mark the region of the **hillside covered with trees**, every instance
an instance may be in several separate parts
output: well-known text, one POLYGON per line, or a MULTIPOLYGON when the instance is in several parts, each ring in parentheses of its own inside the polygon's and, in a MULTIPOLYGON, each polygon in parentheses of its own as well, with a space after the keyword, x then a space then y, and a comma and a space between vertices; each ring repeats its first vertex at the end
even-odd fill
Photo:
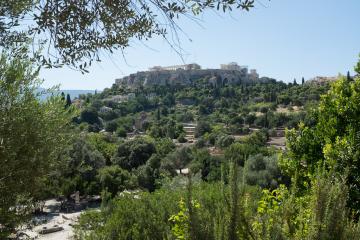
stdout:
POLYGON ((94 61, 98 61, 102 52, 109 53, 127 48, 134 39, 142 41, 157 35, 168 41, 168 31, 177 30, 177 19, 181 17, 196 17, 206 10, 231 11, 237 9, 248 10, 254 7, 255 0, 200 0, 118 1, 21 0, 0 2, 0 239, 32 239, 27 233, 40 226, 37 235, 66 230, 58 225, 66 223, 74 239, 94 240, 101 239, 215 239, 254 239, 258 240, 283 239, 343 240, 360 238, 360 60, 355 67, 356 76, 340 75, 335 81, 308 82, 304 80, 287 83, 268 78, 264 81, 228 82, 210 85, 206 78, 192 78, 187 85, 171 84, 130 87, 126 85, 116 84, 99 93, 84 94, 72 100, 70 95, 60 94, 59 88, 43 89, 39 74, 42 67, 52 68, 66 65, 85 73, 94 61), (51 229, 41 225, 49 219, 61 219, 51 229), (48 201, 54 202, 55 210, 48 212, 44 211, 48 201), (77 213, 76 218, 69 220, 67 213, 77 213))
POLYGON ((101 212, 91 211, 82 216, 77 227, 77 237, 87 239, 111 238, 124 239, 134 238, 139 239, 355 239, 359 237, 358 212, 357 151, 358 133, 357 126, 357 101, 359 77, 340 76, 337 81, 323 85, 304 83, 286 84, 274 81, 247 85, 228 85, 217 87, 205 87, 200 79, 196 85, 183 87, 166 86, 131 90, 114 85, 97 96, 84 96, 83 100, 88 102, 83 111, 92 112, 98 121, 89 122, 82 118, 76 120, 80 128, 90 136, 103 135, 120 141, 106 167, 100 170, 99 179, 109 181, 102 185, 103 202, 101 212), (281 133, 282 128, 286 128, 286 147, 273 146, 269 140, 281 133), (132 98, 120 103, 114 103, 113 96, 128 96, 132 98), (188 126, 193 126, 193 135, 189 136, 188 126), (134 189, 120 194, 123 189, 134 189))
MULTIPOLYGON (((41 201, 53 197, 60 197, 62 201, 62 210, 74 211, 73 195, 76 191, 81 198, 100 195, 102 201, 100 211, 89 210, 80 217, 76 230, 76 236, 80 239, 318 239, 348 239, 359 235, 358 216, 357 146, 358 142, 357 113, 358 77, 342 76, 335 82, 318 84, 314 82, 291 83, 287 84, 273 80, 262 82, 217 85, 206 85, 200 78, 191 85, 182 86, 174 85, 129 88, 115 84, 100 93, 83 95, 72 100, 64 96, 52 97, 46 101, 41 101, 36 96, 43 93, 31 90, 37 87, 36 72, 26 80, 16 80, 28 93, 24 95, 15 91, 3 81, 4 99, 10 95, 8 106, 30 102, 44 107, 37 116, 30 112, 32 118, 19 119, 19 127, 37 123, 43 137, 32 142, 40 145, 34 153, 30 148, 27 154, 36 154, 38 161, 41 148, 44 154, 43 166, 33 173, 33 189, 27 189, 34 205, 28 205, 29 209, 21 213, 11 208, 14 201, 18 201, 16 182, 2 189, 2 195, 11 196, 2 211, 3 231, 24 222, 34 209, 41 212, 41 201), (54 140, 59 147, 51 157, 57 161, 48 161, 46 149, 54 140), (55 134, 50 124, 66 124, 55 134), (59 122, 54 122, 44 116, 57 113, 59 122)), ((2 63, 11 78, 12 70, 23 76, 32 70, 31 63, 15 58, 13 62, 7 62, 4 54, 2 63), (25 70, 11 68, 15 65, 23 64, 25 70)), ((7 141, 27 141, 7 132, 4 124, 1 136, 8 136, 7 141)), ((17 159, 3 171, 10 173, 15 172, 22 160, 17 159)), ((7 158, 14 152, 25 151, 6 149, 0 153, 7 158)), ((6 114, 12 126, 18 117, 6 114)), ((25 171, 34 167, 23 165, 25 171)), ((25 177, 29 181, 29 175, 18 175, 25 177)), ((20 188, 18 193, 25 194, 20 188)))

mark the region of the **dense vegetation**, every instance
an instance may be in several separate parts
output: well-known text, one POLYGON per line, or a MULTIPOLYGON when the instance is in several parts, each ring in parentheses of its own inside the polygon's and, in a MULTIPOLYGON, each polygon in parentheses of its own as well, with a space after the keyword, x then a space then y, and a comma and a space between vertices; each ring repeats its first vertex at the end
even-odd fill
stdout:
POLYGON ((145 112, 148 121, 142 127, 138 127, 139 132, 149 130, 154 137, 161 136, 168 134, 178 136, 182 130, 175 124, 186 122, 200 122, 202 126, 197 133, 202 135, 206 129, 201 129, 209 124, 214 125, 225 126, 228 132, 234 134, 246 131, 246 127, 274 128, 279 127, 296 127, 300 120, 311 121, 305 118, 305 110, 319 100, 321 94, 326 92, 329 86, 314 85, 310 84, 300 85, 287 84, 270 79, 267 83, 241 84, 234 86, 229 85, 215 87, 202 83, 203 79, 199 79, 193 86, 157 86, 140 89, 127 89, 121 86, 114 85, 109 89, 105 89, 101 94, 94 96, 82 96, 83 101, 92 103, 86 105, 86 109, 82 114, 79 122, 88 124, 89 131, 97 132, 103 128, 111 133, 117 130, 130 132, 135 121, 139 118, 139 114, 145 112), (129 101, 123 102, 112 100, 118 96, 127 96, 131 96, 129 101), (167 124, 176 127, 168 130, 167 124), (157 131, 151 128, 156 125, 157 131), (105 106, 104 111, 100 111, 105 106), (99 122, 99 117, 103 120, 99 122), (158 126, 162 126, 159 130, 158 126))
POLYGON ((42 95, 51 95, 55 89, 38 92, 41 82, 38 78, 39 66, 54 67, 69 65, 85 73, 92 62, 99 59, 99 52, 126 48, 132 39, 144 40, 159 35, 167 39, 167 30, 177 30, 176 19, 180 16, 196 16, 207 9, 230 11, 234 7, 247 10, 255 5, 253 0, 185 1, 124 1, 21 0, 0 2, 0 109, 0 238, 5 239, 23 225, 27 225, 31 216, 42 211, 43 200, 55 197, 63 199, 64 206, 72 201, 74 192, 79 192, 82 197, 101 195, 101 209, 83 212, 76 227, 76 239, 335 239, 360 239, 360 178, 359 173, 360 119, 360 60, 355 69, 357 76, 340 77, 334 83, 316 84, 294 82, 287 84, 271 79, 261 82, 211 85, 207 79, 197 79, 190 85, 157 85, 132 89, 124 86, 115 85, 98 94, 81 96, 72 101, 69 96, 54 94, 46 100, 40 100, 42 95), (270 142, 283 134, 286 128, 286 148, 270 142), (25 46, 32 42, 32 52, 25 46))
POLYGON ((158 86, 130 89, 115 85, 98 94, 81 96, 73 101, 63 95, 52 97, 45 101, 39 101, 37 73, 23 50, 12 57, 4 52, 0 62, 4 73, 1 83, 2 114, 0 155, 3 166, 1 170, 1 237, 6 236, 36 211, 41 211, 41 199, 62 196, 69 201, 74 192, 79 191, 81 196, 102 195, 101 211, 88 211, 82 215, 76 228, 76 237, 80 239, 357 239, 360 235, 359 217, 358 146, 359 142, 358 113, 359 77, 341 77, 330 85, 303 83, 286 84, 270 79, 261 83, 215 86, 207 84, 205 79, 198 79, 192 86, 158 86), (284 151, 269 144, 269 140, 279 135, 286 128, 286 147, 284 151))
POLYGON ((315 121, 311 115, 306 114, 306 110, 317 104, 321 94, 328 90, 328 85, 304 84, 286 84, 270 79, 264 83, 256 82, 249 84, 214 86, 207 84, 205 79, 200 79, 191 86, 156 86, 139 89, 130 89, 116 85, 96 95, 84 95, 75 100, 82 113, 73 119, 73 123, 81 133, 62 155, 65 165, 58 174, 63 179, 54 183, 54 194, 62 194, 68 196, 76 190, 83 194, 98 194, 107 189, 114 197, 117 192, 126 189, 142 189, 152 192, 177 175, 177 171, 188 168, 194 174, 199 173, 203 181, 216 182, 221 180, 221 167, 228 167, 229 152, 245 156, 237 163, 247 171, 246 184, 274 188, 281 183, 289 183, 288 178, 282 175, 277 166, 278 150, 266 146, 269 138, 277 135, 277 128, 296 128, 301 121, 311 124, 315 121), (194 128, 189 136, 184 129, 187 124, 193 124, 194 128))
POLYGON ((38 71, 26 55, 26 48, 21 51, 3 52, 0 57, 0 67, 1 71, 0 80, 0 161, 1 165, 0 172, 0 238, 6 237, 9 231, 19 224, 25 221, 27 216, 35 209, 38 201, 48 196, 47 187, 51 172, 61 167, 62 163, 57 160, 62 151, 62 147, 68 145, 71 139, 71 132, 69 123, 76 112, 70 107, 66 107, 60 97, 51 97, 45 102, 40 102, 39 97, 42 93, 35 92, 41 82, 38 78, 38 71))
MULTIPOLYGON (((158 160, 155 183, 151 189, 142 184, 143 178, 137 178, 140 188, 147 188, 151 193, 145 191, 114 195, 104 201, 100 212, 91 211, 83 215, 77 227, 77 236, 81 239, 344 239, 358 239, 360 235, 358 193, 357 147, 359 143, 358 122, 358 100, 360 77, 339 77, 317 103, 320 93, 325 93, 327 86, 305 85, 287 85, 275 82, 245 86, 223 86, 218 89, 214 88, 179 87, 165 94, 155 94, 159 103, 166 99, 174 99, 167 104, 157 104, 150 101, 137 111, 147 111, 152 118, 145 129, 147 137, 139 137, 129 141, 148 141, 152 138, 156 147, 158 139, 168 139, 168 127, 174 127, 176 133, 177 125, 183 121, 197 121, 196 134, 198 138, 196 143, 188 148, 170 147, 168 153, 161 157, 154 151, 158 160), (281 152, 266 145, 270 132, 267 127, 288 127, 286 150, 281 152), (276 109, 306 105, 301 112, 287 112, 288 118, 278 125, 270 125, 271 114, 278 115, 276 109), (185 167, 190 166, 190 173, 185 176, 175 176, 174 170, 185 167), (211 155, 207 148, 214 145, 223 150, 222 155, 211 155), (233 135, 248 132, 250 127, 262 128, 236 140, 233 135), (180 98, 184 95, 193 97, 192 104, 180 104, 180 98), (278 88, 273 98, 265 101, 266 92, 278 88), (190 112, 193 116, 185 120, 176 117, 190 112), (297 102, 302 93, 306 93, 307 99, 297 102), (229 99, 233 100, 225 107, 220 104, 229 99), (251 123, 245 120, 252 115, 256 118, 251 123), (261 124, 256 120, 263 116, 265 124, 261 124), (278 99, 290 99, 287 104, 278 99), (202 107, 205 103, 207 112, 202 112, 202 107), (311 98, 309 93, 319 93, 311 98), (220 95, 228 91, 234 94, 220 95), (221 92, 219 96, 213 95, 217 91, 221 92), (230 120, 223 119, 233 114, 230 120), (154 124, 159 132, 155 133, 154 124), (264 114, 255 114, 256 110, 264 114), (257 97, 262 99, 254 101, 257 97)), ((153 155, 143 165, 149 174, 154 168, 153 155)), ((116 86, 103 92, 101 97, 106 97, 118 90, 116 86)), ((149 94, 153 91, 144 89, 137 96, 149 94)), ((139 173, 139 166, 134 166, 130 172, 139 173)), ((123 116, 119 115, 117 119, 130 118, 126 112, 123 116)), ((130 104, 136 105, 137 97, 130 104)), ((176 134, 171 134, 171 138, 176 138, 176 134)), ((125 162, 133 162, 127 158, 125 162)), ((101 98, 95 98, 98 103, 101 98)), ((90 124, 87 129, 93 129, 90 124)))

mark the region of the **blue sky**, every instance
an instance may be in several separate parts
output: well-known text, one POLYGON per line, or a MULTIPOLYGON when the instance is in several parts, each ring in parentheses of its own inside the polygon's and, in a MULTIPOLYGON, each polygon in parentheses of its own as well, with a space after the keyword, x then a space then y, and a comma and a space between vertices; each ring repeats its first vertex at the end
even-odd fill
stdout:
MULTIPOLYGON (((186 34, 181 34, 181 46, 184 50, 183 57, 186 63, 196 62, 204 68, 218 68, 220 64, 234 61, 258 70, 260 76, 268 76, 287 82, 303 78, 307 79, 318 75, 327 76, 332 76, 352 70, 357 61, 360 50, 360 0, 257 0, 256 7, 249 12, 235 11, 230 14, 217 13, 210 11, 200 17, 198 23, 183 18, 179 23, 186 34)), ((40 76, 45 80, 43 86, 48 87, 60 84, 62 89, 103 89, 112 85, 115 79, 138 71, 145 70, 154 65, 166 65, 184 64, 181 58, 162 38, 156 38, 143 43, 135 41, 125 51, 125 59, 120 52, 112 55, 103 55, 102 62, 89 69, 90 73, 84 75, 67 67, 60 69, 42 70, 40 76)))

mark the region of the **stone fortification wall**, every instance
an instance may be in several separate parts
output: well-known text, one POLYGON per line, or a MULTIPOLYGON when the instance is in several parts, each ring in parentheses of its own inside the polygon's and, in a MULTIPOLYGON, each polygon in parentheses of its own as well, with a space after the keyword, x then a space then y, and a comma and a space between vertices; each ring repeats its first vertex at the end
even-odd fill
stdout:
POLYGON ((252 82, 259 79, 255 79, 245 72, 233 70, 213 69, 206 69, 200 70, 184 70, 168 71, 170 70, 152 71, 138 72, 122 78, 115 80, 117 85, 126 85, 129 87, 133 87, 159 85, 167 85, 165 84, 174 85, 190 85, 195 81, 201 79, 205 79, 208 83, 213 85, 226 84, 236 84, 242 82, 252 82))

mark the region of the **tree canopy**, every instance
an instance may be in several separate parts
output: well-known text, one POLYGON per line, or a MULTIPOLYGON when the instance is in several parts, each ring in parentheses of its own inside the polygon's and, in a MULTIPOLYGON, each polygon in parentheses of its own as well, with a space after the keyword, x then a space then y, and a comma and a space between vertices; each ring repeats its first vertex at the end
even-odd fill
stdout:
POLYGON ((146 162, 156 150, 153 143, 144 138, 136 138, 136 139, 120 144, 115 155, 112 160, 115 163, 120 165, 123 169, 130 170, 138 167, 146 162))
POLYGON ((5 53, 4 51, 0 57, 0 138, 0 220, 2 227, 0 234, 0 239, 2 233, 13 229, 18 223, 23 221, 28 212, 26 206, 30 206, 39 195, 38 194, 43 185, 43 179, 48 175, 50 171, 56 163, 57 157, 62 148, 69 138, 67 130, 72 117, 72 110, 64 108, 65 102, 59 97, 52 97, 46 101, 40 103, 39 96, 42 93, 36 94, 36 91, 39 86, 38 72, 31 62, 27 59, 26 54, 20 52, 5 53), (15 207, 22 203, 25 209, 18 209, 15 207))
POLYGON ((359 150, 360 138, 360 107, 359 97, 360 91, 360 80, 357 76, 354 81, 350 81, 345 77, 340 77, 340 79, 333 83, 329 92, 323 96, 315 115, 316 124, 312 125, 301 124, 298 130, 293 129, 288 131, 287 136, 287 150, 283 155, 281 163, 282 167, 288 174, 294 178, 296 185, 305 190, 319 167, 331 172, 335 175, 345 179, 349 188, 349 206, 359 214, 360 190, 360 171, 358 162, 360 154, 359 150))
MULTIPOLYGON (((54 66, 69 65, 76 67, 83 71, 95 60, 99 60, 99 56, 102 51, 111 52, 117 49, 123 49, 129 46, 131 39, 146 40, 158 34, 166 39, 169 31, 180 31, 176 21, 180 16, 188 17, 194 20, 194 16, 198 15, 207 9, 215 9, 225 11, 229 11, 235 8, 249 10, 254 4, 254 0, 161 0, 157 1, 133 0, 114 1, 106 0, 82 0, 78 1, 68 0, 20 0, 18 1, 0 1, 0 14, 4 17, 0 19, 0 46, 5 47, 9 46, 16 42, 34 41, 34 47, 40 43, 40 49, 45 45, 45 50, 37 56, 43 65, 50 67, 54 66)), ((174 45, 169 40, 169 44, 174 45)))

